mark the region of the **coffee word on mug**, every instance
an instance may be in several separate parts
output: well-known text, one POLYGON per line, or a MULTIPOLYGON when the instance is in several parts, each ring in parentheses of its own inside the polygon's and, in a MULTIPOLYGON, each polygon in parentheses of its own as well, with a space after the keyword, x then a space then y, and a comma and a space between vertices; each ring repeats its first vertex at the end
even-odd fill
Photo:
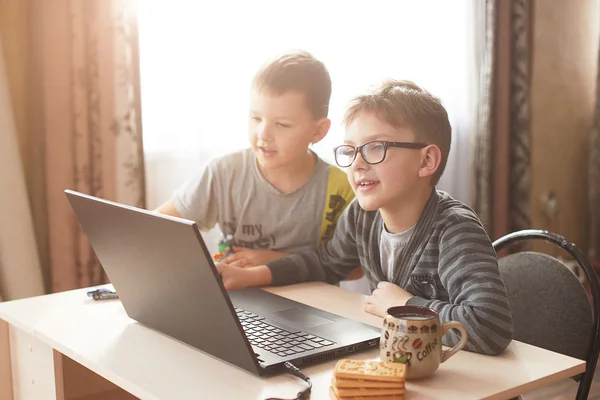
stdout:
MULTIPOLYGON (((417 351, 417 360, 422 361, 432 350, 436 348, 437 344, 437 339, 433 339, 433 341, 432 342, 427 344, 423 350, 424 351, 417 351)), ((422 346, 422 340, 418 337, 413 343, 413 348, 418 349, 422 346)))

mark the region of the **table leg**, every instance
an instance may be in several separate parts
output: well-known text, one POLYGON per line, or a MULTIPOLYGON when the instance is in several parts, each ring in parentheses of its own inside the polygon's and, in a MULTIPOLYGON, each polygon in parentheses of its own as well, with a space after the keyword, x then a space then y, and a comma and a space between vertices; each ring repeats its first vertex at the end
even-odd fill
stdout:
POLYGON ((0 320, 0 399, 13 399, 12 379, 9 334, 9 326, 7 322, 0 320))
POLYGON ((12 395, 14 399, 64 400, 64 394, 61 373, 55 374, 55 369, 61 370, 60 359, 55 359, 53 348, 41 342, 26 332, 8 325, 10 348, 10 357, 12 377, 12 395))
POLYGON ((133 400, 137 398, 119 387, 25 332, 10 325, 6 321, 0 320, 0 399, 31 400, 103 400, 107 399, 122 400, 133 400))
POLYGON ((56 356, 60 361, 65 400, 104 400, 108 399, 115 400, 137 400, 137 398, 89 369, 66 356, 56 352, 56 356))

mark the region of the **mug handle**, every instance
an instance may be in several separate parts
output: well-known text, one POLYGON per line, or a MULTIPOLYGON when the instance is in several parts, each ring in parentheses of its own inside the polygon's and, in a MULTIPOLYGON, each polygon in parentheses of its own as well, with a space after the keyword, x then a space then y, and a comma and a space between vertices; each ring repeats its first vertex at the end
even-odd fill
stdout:
POLYGON ((460 331, 461 335, 460 341, 453 347, 451 349, 442 351, 441 363, 445 362, 445 361, 455 354, 465 346, 468 338, 467 332, 462 323, 455 321, 451 321, 442 324, 442 337, 451 329, 456 329, 460 331))

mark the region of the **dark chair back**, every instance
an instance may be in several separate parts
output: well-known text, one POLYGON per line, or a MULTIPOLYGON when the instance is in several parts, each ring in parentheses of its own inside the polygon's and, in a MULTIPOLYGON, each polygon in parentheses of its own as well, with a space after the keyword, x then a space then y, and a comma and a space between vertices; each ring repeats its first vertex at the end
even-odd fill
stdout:
POLYGON ((525 230, 508 234, 493 243, 496 253, 511 244, 525 240, 543 240, 557 245, 569 253, 577 262, 588 279, 591 295, 591 302, 584 287, 574 274, 559 260, 549 255, 533 252, 521 252, 503 257, 499 260, 499 268, 506 286, 514 322, 514 339, 586 361, 586 371, 582 374, 576 399, 587 399, 600 349, 600 283, 596 273, 585 256, 574 244, 569 242, 563 236, 540 230, 525 230))

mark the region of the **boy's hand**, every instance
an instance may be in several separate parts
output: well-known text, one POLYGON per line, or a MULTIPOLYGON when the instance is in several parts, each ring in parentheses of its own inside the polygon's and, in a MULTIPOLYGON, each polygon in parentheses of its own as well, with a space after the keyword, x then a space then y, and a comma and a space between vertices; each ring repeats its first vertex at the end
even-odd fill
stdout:
POLYGON ((409 299, 414 295, 396 285, 389 282, 382 281, 378 284, 377 289, 373 291, 372 295, 368 297, 365 306, 365 311, 377 315, 381 317, 385 317, 388 308, 395 306, 404 306, 409 299))
POLYGON ((264 265, 246 268, 242 268, 221 263, 217 263, 216 267, 220 275, 226 290, 234 290, 243 289, 249 287, 270 285, 272 281, 272 277, 270 269, 264 265))
POLYGON ((240 247, 233 247, 234 253, 225 258, 221 263, 228 265, 242 268, 263 265, 289 255, 291 254, 289 253, 280 252, 268 250, 259 250, 240 247))

